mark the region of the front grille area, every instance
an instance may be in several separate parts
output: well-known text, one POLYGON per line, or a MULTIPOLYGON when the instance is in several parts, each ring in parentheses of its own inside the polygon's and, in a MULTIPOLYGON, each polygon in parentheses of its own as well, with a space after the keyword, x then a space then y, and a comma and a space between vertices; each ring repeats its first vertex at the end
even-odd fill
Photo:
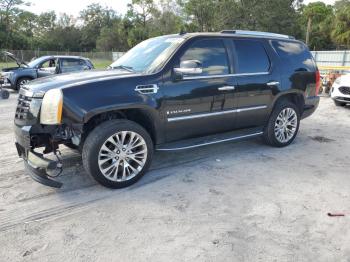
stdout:
POLYGON ((349 95, 350 95, 350 87, 345 86, 341 86, 339 89, 339 90, 342 94, 349 95))
POLYGON ((30 105, 32 98, 28 96, 26 96, 20 93, 18 99, 18 104, 16 109, 15 118, 21 120, 25 120, 27 119, 30 107, 30 105))

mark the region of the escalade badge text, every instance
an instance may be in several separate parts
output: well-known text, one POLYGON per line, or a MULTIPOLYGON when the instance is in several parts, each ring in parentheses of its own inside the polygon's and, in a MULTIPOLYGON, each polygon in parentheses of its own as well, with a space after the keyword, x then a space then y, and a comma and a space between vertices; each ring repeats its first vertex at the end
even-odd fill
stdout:
POLYGON ((179 114, 186 113, 190 113, 191 111, 191 109, 180 109, 178 110, 173 110, 167 111, 167 115, 179 114))

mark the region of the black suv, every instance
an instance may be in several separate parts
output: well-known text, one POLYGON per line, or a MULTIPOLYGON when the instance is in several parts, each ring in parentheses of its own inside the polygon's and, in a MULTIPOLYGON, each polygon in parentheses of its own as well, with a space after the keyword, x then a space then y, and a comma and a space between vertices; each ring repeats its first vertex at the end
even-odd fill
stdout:
POLYGON ((140 179, 150 166, 154 150, 165 151, 186 149, 221 142, 261 136, 272 146, 281 147, 289 145, 297 135, 300 120, 312 114, 317 108, 319 101, 320 76, 313 58, 305 44, 288 36, 269 33, 246 31, 223 31, 219 33, 195 33, 163 36, 150 39, 139 44, 110 66, 111 70, 82 72, 36 80, 23 87, 20 91, 15 118, 16 147, 33 179, 48 186, 61 187, 61 183, 53 178, 63 169, 57 154, 60 143, 81 151, 83 164, 87 172, 103 185, 112 188, 126 187, 140 179), (43 156, 53 152, 57 157, 57 162, 43 156))

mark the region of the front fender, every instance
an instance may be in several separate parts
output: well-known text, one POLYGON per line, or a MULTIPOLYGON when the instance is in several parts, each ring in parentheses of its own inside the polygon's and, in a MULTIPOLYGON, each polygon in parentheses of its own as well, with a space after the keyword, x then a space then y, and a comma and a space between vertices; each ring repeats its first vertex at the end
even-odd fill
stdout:
POLYGON ((93 109, 86 112, 83 116, 83 123, 87 123, 91 118, 99 114, 114 111, 133 109, 137 109, 144 110, 148 112, 153 116, 159 118, 158 111, 157 112, 158 105, 155 99, 150 98, 146 98, 139 97, 132 99, 135 101, 129 101, 121 103, 116 103, 112 101, 101 106, 94 108, 93 109))

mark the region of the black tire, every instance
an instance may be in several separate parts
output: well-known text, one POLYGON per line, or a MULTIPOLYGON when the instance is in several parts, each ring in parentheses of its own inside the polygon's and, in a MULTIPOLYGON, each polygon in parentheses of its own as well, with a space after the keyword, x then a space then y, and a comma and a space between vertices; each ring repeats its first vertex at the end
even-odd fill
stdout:
POLYGON ((337 106, 341 106, 342 107, 346 106, 346 104, 347 103, 341 102, 334 100, 335 105, 337 106))
POLYGON ((87 137, 83 146, 82 153, 82 157, 83 165, 88 174, 92 176, 97 182, 106 187, 115 189, 127 187, 137 182, 147 171, 152 161, 153 151, 153 143, 151 138, 147 131, 141 126, 134 122, 127 120, 111 120, 101 124, 94 129, 87 137), (146 161, 142 169, 136 176, 125 181, 119 181, 119 182, 110 180, 105 177, 100 170, 98 162, 98 157, 100 149, 107 139, 113 135, 121 131, 130 131, 136 133, 141 136, 144 140, 146 144, 147 148, 147 156, 146 161))
POLYGON ((300 111, 298 107, 293 103, 287 100, 282 99, 284 100, 277 101, 277 102, 271 114, 267 124, 264 129, 264 133, 263 135, 265 142, 269 145, 276 147, 283 147, 287 146, 293 142, 298 132, 300 123, 300 111), (275 131, 275 126, 276 120, 279 114, 286 108, 290 108, 294 110, 296 114, 297 118, 296 128, 293 136, 286 142, 281 142, 276 138, 275 131))
POLYGON ((1 94, 1 98, 4 99, 8 99, 10 95, 9 91, 5 90, 0 90, 1 94))
POLYGON ((19 91, 21 87, 22 82, 25 81, 30 81, 33 79, 29 77, 22 77, 18 79, 16 83, 16 90, 19 91))

